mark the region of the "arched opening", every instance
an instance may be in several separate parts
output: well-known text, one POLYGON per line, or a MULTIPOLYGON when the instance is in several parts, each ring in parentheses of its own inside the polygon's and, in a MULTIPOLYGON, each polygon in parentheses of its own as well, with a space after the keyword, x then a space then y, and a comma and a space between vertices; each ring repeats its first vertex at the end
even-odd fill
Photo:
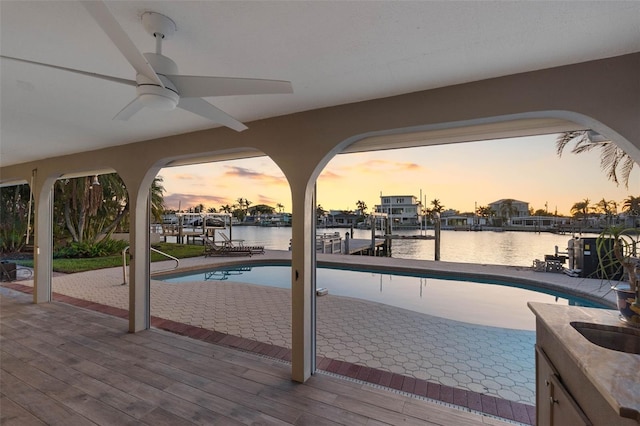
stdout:
POLYGON ((52 271, 54 275, 52 282, 52 291, 54 298, 59 297, 70 303, 83 306, 90 302, 94 304, 96 309, 105 312, 112 308, 119 309, 119 316, 126 317, 129 308, 127 289, 120 286, 122 282, 115 273, 107 272, 122 267, 122 252, 129 244, 129 232, 131 225, 129 220, 130 202, 128 189, 122 177, 112 169, 84 171, 64 174, 54 181, 52 191, 53 196, 51 209, 52 235, 52 271))
POLYGON ((285 268, 290 263, 289 242, 291 238, 291 193, 285 175, 269 157, 263 156, 231 160, 227 158, 215 161, 192 158, 177 165, 163 168, 158 173, 165 191, 164 200, 165 212, 157 226, 159 242, 150 246, 161 251, 176 246, 193 253, 194 257, 180 259, 180 269, 192 271, 175 274, 165 269, 173 267, 170 261, 154 263, 151 268, 151 325, 203 340, 291 359, 291 295, 289 274, 268 280, 266 285, 245 280, 257 262, 264 258, 265 251, 270 251, 269 262, 280 259, 285 268))
MULTIPOLYGON (((566 152, 561 160, 556 154, 555 141, 557 132, 546 135, 380 151, 369 150, 361 143, 357 154, 339 154, 328 162, 317 181, 318 214, 316 220, 319 233, 334 234, 366 241, 377 233, 377 242, 385 241, 385 234, 393 234, 391 260, 348 261, 347 269, 364 269, 370 276, 370 289, 364 289, 365 274, 342 279, 343 271, 317 271, 317 286, 328 289, 330 296, 317 298, 317 353, 319 369, 451 402, 454 394, 488 395, 528 405, 535 405, 535 371, 532 347, 535 341, 535 320, 523 301, 520 309, 529 323, 517 325, 506 317, 490 324, 474 320, 473 315, 483 314, 459 315, 466 305, 457 292, 471 290, 450 282, 462 268, 452 267, 446 282, 440 283, 438 277, 422 275, 408 280, 406 269, 423 267, 403 260, 434 261, 434 241, 420 236, 433 236, 433 220, 426 221, 424 230, 419 211, 440 206, 442 223, 448 223, 441 242, 446 251, 442 261, 529 268, 533 260, 553 253, 555 244, 565 251, 573 228, 566 228, 563 235, 551 234, 559 230, 558 224, 571 224, 573 204, 583 198, 600 197, 622 205, 623 199, 640 192, 638 170, 634 171, 629 188, 615 187, 600 170, 600 154, 574 156, 566 152), (527 201, 524 209, 502 219, 496 210, 492 222, 478 208, 516 197, 527 201), (363 205, 372 210, 375 202, 377 211, 396 218, 389 228, 372 232, 362 212, 363 205), (450 306, 449 314, 420 312, 419 302, 437 295, 439 285, 450 296, 434 303, 450 306), (411 208, 415 222, 405 220, 402 209, 411 208), (398 267, 405 270, 395 275, 390 272, 398 267)), ((554 296, 525 295, 531 299, 554 303, 554 296)), ((502 298, 512 290, 505 286, 496 288, 495 298, 502 298)), ((486 304, 496 309, 491 300, 479 294, 474 304, 486 304)), ((600 228, 578 230, 595 237, 600 228)), ((385 146, 385 136, 373 139, 381 146, 385 146)), ((389 145, 402 138, 389 135, 389 145)), ((443 276, 448 272, 445 266, 438 268, 443 276)), ((319 254, 319 262, 332 262, 319 254)), ((404 139, 404 143, 413 139, 410 133, 404 139)), ((564 299, 564 304, 577 302, 564 299)))

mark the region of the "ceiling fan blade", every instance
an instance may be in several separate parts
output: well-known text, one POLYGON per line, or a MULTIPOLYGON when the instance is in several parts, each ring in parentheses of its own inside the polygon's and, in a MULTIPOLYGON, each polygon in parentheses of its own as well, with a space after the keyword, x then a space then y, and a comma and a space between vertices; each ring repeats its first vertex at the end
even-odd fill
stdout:
POLYGON ((124 107, 119 113, 114 116, 113 120, 121 120, 126 121, 132 116, 143 108, 144 104, 139 100, 139 97, 137 97, 124 107))
POLYGON ((230 116, 223 111, 212 105, 200 98, 181 98, 177 106, 178 107, 223 125, 239 132, 247 129, 247 126, 230 116))
POLYGON ((101 79, 109 81, 123 84, 136 87, 137 85, 136 81, 94 73, 60 66, 38 62, 19 58, 0 55, 0 58, 5 59, 42 66, 70 72, 78 74, 101 79))
POLYGON ((148 78, 164 88, 165 86, 151 66, 134 44, 115 18, 103 1, 93 0, 81 2, 90 14, 111 40, 137 72, 148 78))
POLYGON ((251 79, 241 78, 216 77, 198 76, 174 75, 166 76, 174 83, 181 97, 198 97, 221 96, 237 95, 268 94, 293 93, 291 82, 278 80, 251 79))

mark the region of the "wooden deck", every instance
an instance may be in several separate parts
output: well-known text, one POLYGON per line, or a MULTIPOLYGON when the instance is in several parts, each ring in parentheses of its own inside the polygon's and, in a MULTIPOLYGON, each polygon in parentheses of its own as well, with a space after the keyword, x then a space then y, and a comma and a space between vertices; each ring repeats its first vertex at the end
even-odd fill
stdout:
MULTIPOLYGON (((344 253, 346 254, 353 255, 366 254, 367 256, 371 249, 371 239, 349 239, 348 245, 349 245, 348 253, 344 253)), ((384 244, 384 240, 376 239, 375 242, 375 251, 380 250, 384 244)))
POLYGON ((303 385, 290 381, 290 364, 154 329, 134 334, 127 333, 125 320, 58 302, 34 305, 28 296, 0 286, 0 425, 60 424, 69 425, 125 425, 132 424, 175 425, 199 424, 214 425, 258 424, 327 425, 331 424, 362 425, 400 424, 407 425, 457 425, 506 424, 499 420, 392 392, 386 389, 322 374, 315 375, 303 385))

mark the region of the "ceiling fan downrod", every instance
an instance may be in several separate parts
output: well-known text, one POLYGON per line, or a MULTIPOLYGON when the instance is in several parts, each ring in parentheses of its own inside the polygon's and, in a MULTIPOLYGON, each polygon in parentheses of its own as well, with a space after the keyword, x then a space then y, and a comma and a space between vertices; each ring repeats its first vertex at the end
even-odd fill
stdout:
POLYGON ((141 19, 144 27, 147 32, 148 33, 155 38, 156 44, 156 54, 161 55, 162 53, 162 41, 171 37, 177 29, 175 22, 168 17, 159 13, 150 11, 142 14, 141 19))

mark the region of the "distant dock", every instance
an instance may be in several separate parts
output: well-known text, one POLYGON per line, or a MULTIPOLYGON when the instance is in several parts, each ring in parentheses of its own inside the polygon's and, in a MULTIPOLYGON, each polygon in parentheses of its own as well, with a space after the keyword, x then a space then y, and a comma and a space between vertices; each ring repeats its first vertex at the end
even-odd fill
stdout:
POLYGON ((391 235, 376 235, 375 238, 378 239, 390 238, 391 239, 415 240, 431 240, 435 239, 435 236, 431 235, 398 235, 395 234, 391 235))
POLYGON ((375 239, 373 243, 373 250, 372 247, 372 241, 367 239, 350 239, 345 241, 345 245, 344 254, 352 255, 381 256, 387 256, 387 248, 385 244, 385 240, 375 239))
POLYGON ((361 239, 343 238, 338 231, 334 233, 326 233, 316 235, 316 250, 318 253, 333 254, 356 255, 379 256, 388 256, 390 252, 390 245, 386 239, 361 239))

